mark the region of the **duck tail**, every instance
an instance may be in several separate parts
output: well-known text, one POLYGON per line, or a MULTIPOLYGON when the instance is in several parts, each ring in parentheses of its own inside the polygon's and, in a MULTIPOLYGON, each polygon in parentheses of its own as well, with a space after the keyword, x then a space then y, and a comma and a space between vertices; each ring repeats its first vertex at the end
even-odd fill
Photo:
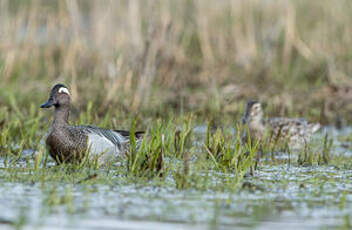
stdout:
POLYGON ((144 135, 145 135, 145 131, 139 131, 135 132, 135 137, 138 139, 143 139, 144 135))

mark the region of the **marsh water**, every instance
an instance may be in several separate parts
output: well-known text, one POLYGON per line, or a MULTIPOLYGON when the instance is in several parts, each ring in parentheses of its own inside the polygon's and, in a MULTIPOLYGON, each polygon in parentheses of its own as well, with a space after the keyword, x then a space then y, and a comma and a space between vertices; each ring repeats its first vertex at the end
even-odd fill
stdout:
MULTIPOLYGON (((139 229, 151 230, 156 229, 312 229, 350 229, 352 219, 352 171, 351 164, 346 163, 321 165, 298 165, 289 162, 297 161, 296 156, 292 153, 289 161, 286 153, 281 153, 274 156, 278 163, 274 165, 262 164, 253 177, 245 177, 240 187, 232 191, 228 190, 210 188, 181 190, 176 188, 175 183, 171 177, 160 184, 155 181, 141 182, 128 180, 110 171, 108 183, 63 183, 57 181, 41 183, 13 178, 9 179, 2 159, 0 175, 0 229, 139 229)), ((352 134, 352 128, 347 128, 340 130, 328 127, 315 137, 315 141, 321 140, 321 136, 327 131, 333 139, 333 147, 330 153, 337 158, 341 156, 352 157, 352 148, 351 143, 340 138, 352 134)), ((231 178, 232 175, 225 175, 215 172, 205 172, 213 185, 222 183, 221 177, 231 178)), ((205 133, 205 127, 198 127, 194 132, 202 138, 205 133)), ((19 162, 16 168, 20 171, 23 164, 19 162)), ((98 176, 105 173, 97 171, 98 176)))

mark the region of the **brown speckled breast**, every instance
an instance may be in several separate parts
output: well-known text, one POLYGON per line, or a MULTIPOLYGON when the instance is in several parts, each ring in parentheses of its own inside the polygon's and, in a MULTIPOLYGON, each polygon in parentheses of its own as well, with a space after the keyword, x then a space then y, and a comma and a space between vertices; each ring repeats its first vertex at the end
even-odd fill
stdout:
POLYGON ((79 130, 76 130, 72 127, 61 127, 52 129, 46 140, 46 143, 48 147, 51 157, 55 159, 57 163, 81 161, 84 157, 87 152, 87 137, 84 133, 79 130))

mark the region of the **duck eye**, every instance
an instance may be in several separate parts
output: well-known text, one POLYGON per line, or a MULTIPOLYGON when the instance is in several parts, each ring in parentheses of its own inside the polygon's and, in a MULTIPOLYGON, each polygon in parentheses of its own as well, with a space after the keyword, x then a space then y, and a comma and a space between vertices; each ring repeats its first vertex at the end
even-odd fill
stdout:
POLYGON ((62 87, 57 91, 60 93, 64 93, 70 95, 70 94, 67 88, 62 87))

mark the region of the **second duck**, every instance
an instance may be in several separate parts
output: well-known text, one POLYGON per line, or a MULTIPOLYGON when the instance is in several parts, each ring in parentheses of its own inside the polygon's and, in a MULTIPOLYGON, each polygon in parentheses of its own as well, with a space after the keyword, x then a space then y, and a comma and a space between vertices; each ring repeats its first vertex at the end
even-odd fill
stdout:
POLYGON ((280 143, 287 142, 288 146, 292 149, 300 149, 306 144, 310 141, 312 134, 316 132, 320 127, 320 123, 308 123, 305 119, 301 118, 285 118, 281 117, 265 119, 262 117, 264 116, 262 106, 260 102, 253 100, 249 100, 246 105, 245 112, 242 118, 242 124, 248 126, 247 131, 246 129, 242 138, 245 143, 248 139, 248 134, 252 141, 263 141, 265 135, 269 135, 270 139, 280 143))

